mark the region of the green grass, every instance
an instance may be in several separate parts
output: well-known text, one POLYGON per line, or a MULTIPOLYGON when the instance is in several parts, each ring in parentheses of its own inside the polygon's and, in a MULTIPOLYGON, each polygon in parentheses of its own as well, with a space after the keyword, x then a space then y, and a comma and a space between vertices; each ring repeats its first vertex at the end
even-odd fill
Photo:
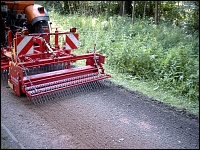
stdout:
MULTIPOLYGON (((97 53, 100 53, 106 56, 105 71, 112 75, 112 81, 134 91, 138 91, 150 97, 179 108, 185 109, 194 114, 199 115, 199 76, 198 72, 199 70, 198 43, 195 37, 196 36, 186 35, 182 29, 173 26, 162 24, 155 26, 151 21, 147 20, 145 21, 136 19, 134 27, 131 24, 131 18, 126 17, 122 18, 119 16, 109 16, 111 17, 99 16, 96 17, 80 15, 60 15, 55 12, 50 12, 50 18, 53 23, 54 28, 57 27, 59 31, 68 31, 72 26, 76 27, 79 34, 79 50, 73 50, 72 53, 77 54, 84 54, 88 50, 93 51, 94 44, 97 44, 97 53)), ((63 37, 59 37, 60 44, 63 43, 63 37)), ((84 62, 80 62, 79 65, 84 62)))

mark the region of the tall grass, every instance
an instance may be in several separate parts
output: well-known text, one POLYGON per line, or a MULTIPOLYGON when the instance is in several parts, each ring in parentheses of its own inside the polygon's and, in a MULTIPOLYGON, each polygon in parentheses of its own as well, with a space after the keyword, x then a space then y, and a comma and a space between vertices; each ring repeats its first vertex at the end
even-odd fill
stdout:
POLYGON ((80 15, 70 15, 64 16, 60 15, 55 12, 50 12, 51 21, 57 25, 58 29, 69 30, 72 25, 76 27, 79 34, 79 50, 74 53, 82 53, 88 50, 92 51, 94 43, 97 44, 97 52, 106 55, 106 62, 111 68, 119 73, 127 74, 134 78, 142 81, 153 82, 157 83, 159 87, 172 93, 176 96, 182 96, 188 104, 193 103, 198 110, 199 104, 199 46, 198 35, 187 35, 184 30, 173 25, 161 24, 159 26, 155 26, 151 20, 140 20, 136 18, 134 26, 131 23, 131 18, 127 17, 113 16, 112 17, 100 16, 95 17, 80 15))

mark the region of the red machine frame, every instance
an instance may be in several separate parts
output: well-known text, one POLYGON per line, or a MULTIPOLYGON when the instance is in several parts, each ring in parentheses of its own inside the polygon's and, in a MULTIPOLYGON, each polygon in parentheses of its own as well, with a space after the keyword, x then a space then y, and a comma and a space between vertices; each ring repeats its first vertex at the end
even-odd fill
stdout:
POLYGON ((94 45, 94 52, 87 52, 89 53, 79 55, 71 54, 71 49, 67 49, 64 45, 62 49, 59 46, 58 40, 59 35, 65 35, 72 34, 78 36, 75 28, 70 29, 70 32, 58 32, 57 27, 54 33, 48 33, 28 34, 28 31, 24 30, 16 32, 14 39, 12 39, 12 35, 10 30, 8 27, 8 46, 1 48, 1 70, 9 70, 8 80, 8 84, 18 96, 25 94, 30 98, 38 96, 52 92, 92 82, 112 77, 105 73, 102 65, 105 61, 105 56, 100 54, 96 54, 96 45, 94 45), (61 63, 66 64, 64 69, 48 72, 31 75, 27 75, 28 68, 33 68, 37 69, 43 66, 60 64, 61 63), (31 47, 33 51, 31 54, 18 52, 19 47, 17 44, 21 40, 29 36, 30 42, 24 43, 24 51, 28 51, 31 47), (86 61, 86 65, 79 67, 71 68, 70 63, 79 60, 83 60, 84 58, 86 61), (55 40, 54 47, 51 47, 50 42, 50 36, 54 36, 55 40))

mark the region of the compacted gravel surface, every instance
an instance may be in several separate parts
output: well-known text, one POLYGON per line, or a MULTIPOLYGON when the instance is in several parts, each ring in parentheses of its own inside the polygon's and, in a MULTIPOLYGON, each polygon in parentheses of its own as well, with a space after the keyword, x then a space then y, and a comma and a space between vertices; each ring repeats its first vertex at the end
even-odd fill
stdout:
POLYGON ((1 84, 1 138, 2 146, 5 147, 33 149, 59 149, 63 148, 68 149, 199 149, 199 118, 184 111, 165 105, 162 103, 147 97, 137 92, 127 90, 122 87, 109 82, 104 82, 107 84, 102 88, 100 88, 83 92, 78 92, 70 96, 60 98, 45 102, 41 105, 35 105, 29 101, 26 96, 18 97, 5 85, 1 84))

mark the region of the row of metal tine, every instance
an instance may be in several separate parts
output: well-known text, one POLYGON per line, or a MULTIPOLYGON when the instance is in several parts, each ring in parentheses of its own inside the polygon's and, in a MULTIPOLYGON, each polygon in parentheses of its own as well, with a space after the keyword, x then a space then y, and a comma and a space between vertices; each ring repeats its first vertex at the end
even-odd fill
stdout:
POLYGON ((57 100, 63 97, 69 97, 73 95, 75 95, 77 96, 78 92, 79 93, 90 91, 97 89, 99 89, 106 86, 106 81, 104 80, 97 80, 99 81, 90 82, 86 84, 82 84, 78 86, 71 87, 63 90, 56 91, 52 93, 45 94, 31 98, 28 96, 27 96, 30 102, 34 103, 36 105, 40 105, 48 101, 52 101, 57 100))
POLYGON ((35 89, 27 92, 31 95, 38 94, 40 94, 38 93, 42 94, 46 92, 53 91, 60 89, 67 88, 71 88, 71 86, 75 86, 83 84, 90 82, 92 82, 96 80, 98 80, 98 78, 100 78, 105 75, 98 75, 100 76, 95 76, 82 79, 74 81, 68 82, 67 82, 60 84, 62 82, 59 82, 59 85, 53 85, 43 88, 43 85, 42 88, 40 87, 42 86, 39 87, 39 84, 37 87, 40 88, 42 89, 37 89, 35 89))

